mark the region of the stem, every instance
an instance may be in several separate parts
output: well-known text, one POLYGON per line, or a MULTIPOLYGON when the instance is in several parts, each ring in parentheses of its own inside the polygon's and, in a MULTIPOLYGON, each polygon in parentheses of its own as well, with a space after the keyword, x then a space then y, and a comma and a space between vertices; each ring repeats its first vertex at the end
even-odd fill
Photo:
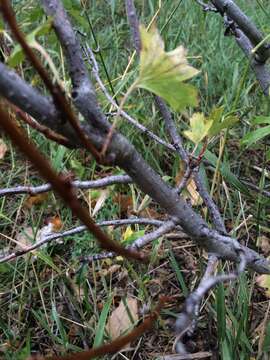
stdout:
POLYGON ((138 79, 136 79, 128 89, 121 101, 116 114, 115 118, 108 134, 106 138, 103 146, 101 152, 101 157, 102 159, 105 155, 107 151, 109 145, 112 139, 113 134, 120 119, 121 112, 123 111, 123 108, 126 101, 129 96, 136 87, 138 83, 138 79))

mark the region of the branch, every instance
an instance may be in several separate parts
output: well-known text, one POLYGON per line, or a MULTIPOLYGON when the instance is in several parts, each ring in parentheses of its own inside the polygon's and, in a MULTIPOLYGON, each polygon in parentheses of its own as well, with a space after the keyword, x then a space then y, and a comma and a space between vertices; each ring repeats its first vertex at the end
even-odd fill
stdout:
POLYGON ((269 191, 262 189, 259 187, 249 182, 250 181, 241 180, 242 182, 253 190, 257 192, 260 195, 261 194, 265 196, 265 197, 269 197, 270 199, 270 191, 269 191))
MULTIPOLYGON (((115 176, 109 176, 101 179, 89 181, 80 181, 76 180, 71 182, 71 186, 75 188, 82 189, 94 189, 112 185, 117 184, 127 184, 132 183, 132 179, 126 175, 117 175, 115 176)), ((18 186, 10 188, 0 189, 0 197, 9 195, 22 194, 26 194, 33 195, 50 191, 52 188, 51 184, 47 183, 39 186, 18 186)))
MULTIPOLYGON (((89 229, 84 225, 63 232, 47 234, 43 239, 37 242, 32 245, 4 256, 0 257, 0 263, 4 263, 24 255, 34 250, 50 243, 55 240, 57 240, 80 233, 89 229)), ((129 219, 113 220, 98 222, 97 225, 102 227, 107 226, 113 226, 117 227, 126 225, 130 225, 139 224, 144 225, 159 226, 161 227, 167 225, 161 221, 144 218, 133 218, 129 219)), ((116 254, 111 252, 112 253, 108 253, 93 255, 91 261, 100 259, 108 258, 116 256, 116 254)), ((91 260, 82 260, 85 261, 89 261, 91 260)))
POLYGON ((44 178, 49 181, 54 189, 69 207, 75 215, 82 221, 98 240, 101 246, 105 249, 110 251, 114 251, 126 257, 141 260, 143 259, 142 255, 136 252, 128 250, 124 248, 116 242, 109 238, 109 236, 103 232, 101 230, 90 216, 87 210, 81 206, 80 202, 77 198, 70 183, 70 181, 62 176, 58 176, 47 161, 32 142, 27 138, 26 134, 23 134, 23 130, 18 128, 9 118, 7 114, 0 108, 0 125, 5 132, 11 139, 14 144, 18 147, 21 152, 25 154, 28 158, 36 167, 44 178))
POLYGON ((166 142, 156 135, 143 125, 133 118, 123 110, 121 109, 113 98, 109 93, 103 83, 99 75, 99 68, 93 52, 89 46, 90 45, 86 45, 84 48, 84 52, 89 61, 93 66, 92 73, 93 71, 94 76, 102 91, 108 100, 116 109, 118 114, 125 118, 126 120, 140 131, 148 136, 158 143, 162 145, 171 150, 175 151, 174 147, 170 144, 166 142))
POLYGON ((67 119, 75 131, 86 149, 88 149, 96 159, 96 160, 100 160, 99 152, 94 145, 86 135, 81 127, 79 122, 74 113, 72 108, 65 95, 64 96, 64 91, 58 83, 53 83, 48 74, 46 70, 32 49, 27 42, 24 35, 20 30, 16 21, 15 14, 10 4, 10 0, 2 0, 0 4, 0 8, 3 14, 4 18, 9 25, 13 34, 21 46, 25 54, 31 63, 38 73, 40 77, 51 94, 55 105, 60 111, 61 118, 63 124, 67 119))
POLYGON ((79 112, 83 115, 85 119, 91 127, 96 127, 104 133, 109 130, 110 125, 101 111, 97 103, 96 94, 89 78, 87 69, 84 62, 80 46, 80 43, 77 38, 61 1, 55 0, 41 0, 44 9, 47 15, 53 18, 53 26, 59 40, 64 49, 65 55, 69 69, 69 73, 71 78, 73 87, 72 96, 74 103, 79 112))
MULTIPOLYGON (((135 149, 124 137, 117 133, 115 133, 108 150, 114 164, 118 165, 127 172, 140 189, 158 203, 171 216, 178 219, 179 223, 187 234, 199 245, 211 252, 211 248, 222 258, 237 261, 238 254, 232 243, 228 246, 228 242, 223 243, 221 239, 218 240, 213 232, 208 238, 208 232, 211 231, 201 217, 192 210, 181 197, 177 198, 174 190, 167 185, 149 166, 142 158, 135 149)), ((248 266, 261 273, 269 272, 269 262, 250 249, 244 247, 248 258, 248 266)), ((102 130, 98 131, 98 129, 90 126, 84 128, 89 138, 94 142, 96 146, 102 146, 104 139, 102 135, 102 130)), ((44 116, 38 107, 34 102, 30 102, 29 113, 35 109, 39 117, 44 116)), ((47 117, 48 111, 57 113, 52 102, 47 102, 45 97, 46 104, 52 107, 43 108, 47 117)), ((100 119, 92 118, 94 124, 100 124, 100 119)), ((16 97, 22 99, 22 93, 19 92, 16 97)), ((61 27, 61 15, 58 20, 61 27)), ((18 89, 13 85, 14 92, 18 89)), ((50 0, 49 4, 56 1, 50 0)), ((54 16, 60 16, 56 12, 54 16)), ((87 106, 92 105, 88 101, 87 106)), ((0 70, 0 79, 2 74, 0 70)), ((95 114, 95 109, 92 113, 95 114)))
POLYGON ((139 21, 137 17, 135 5, 133 0, 125 0, 126 11, 130 28, 131 34, 132 32, 132 37, 136 51, 139 55, 141 48, 141 43, 139 27, 139 21))
MULTIPOLYGON (((189 168, 190 164, 189 155, 186 151, 183 146, 182 140, 178 132, 174 121, 173 120, 170 112, 163 100, 156 96, 155 100, 158 107, 162 115, 165 122, 166 127, 171 137, 176 150, 186 165, 186 172, 189 172, 189 168)), ((217 230, 223 233, 226 233, 226 229, 220 213, 216 205, 210 196, 202 180, 198 170, 194 172, 194 179, 199 192, 207 207, 208 208, 214 224, 217 230)))
POLYGON ((35 120, 23 111, 14 105, 10 103, 8 103, 11 108, 16 115, 26 124, 28 125, 42 134, 48 139, 53 141, 59 144, 68 147, 72 146, 70 144, 70 142, 66 138, 61 135, 56 133, 52 130, 47 127, 40 124, 35 120))
MULTIPOLYGON (((226 14, 234 22, 250 41, 253 47, 254 47, 263 41, 264 37, 254 24, 252 22, 232 0, 210 0, 222 15, 226 14)), ((263 63, 270 57, 270 49, 268 44, 263 43, 258 49, 256 53, 257 55, 257 60, 263 63)))
MULTIPOLYGON (((216 10, 224 17, 225 13, 229 20, 228 25, 238 45, 244 53, 250 60, 250 64, 261 87, 265 95, 269 96, 270 78, 269 66, 265 64, 270 55, 270 44, 261 43, 264 38, 263 36, 251 21, 232 0, 212 0, 211 2, 213 3, 216 10), (253 48, 259 45, 254 57, 253 48)), ((202 6, 205 11, 213 11, 211 7, 206 8, 201 1, 194 0, 202 6)))
POLYGON ((200 282, 196 290, 191 293, 188 297, 185 302, 184 309, 178 317, 175 327, 178 335, 175 344, 176 351, 182 353, 184 348, 184 346, 181 341, 181 339, 186 332, 193 333, 196 326, 196 322, 199 312, 200 304, 203 298, 210 289, 221 283, 237 279, 241 273, 245 270, 246 264, 246 258, 244 254, 240 252, 240 262, 236 271, 228 274, 216 275, 212 275, 217 265, 218 259, 215 255, 210 255, 205 273, 200 282))
POLYGON ((259 61, 255 58, 252 55, 253 46, 248 38, 241 30, 236 28, 234 31, 235 37, 235 39, 237 43, 246 56, 250 59, 250 65, 253 70, 258 81, 263 91, 266 96, 269 96, 270 79, 270 75, 269 66, 259 61))
MULTIPOLYGON (((131 246, 127 247, 130 249, 137 249, 137 250, 145 246, 151 242, 157 239, 166 234, 172 230, 176 227, 176 223, 174 221, 170 220, 171 221, 163 222, 159 222, 161 223, 157 226, 161 226, 158 229, 151 232, 137 239, 133 242, 131 246)), ((95 254, 97 255, 85 256, 83 257, 79 260, 83 263, 87 263, 103 259, 112 258, 118 255, 112 252, 104 252, 106 253, 95 254)))

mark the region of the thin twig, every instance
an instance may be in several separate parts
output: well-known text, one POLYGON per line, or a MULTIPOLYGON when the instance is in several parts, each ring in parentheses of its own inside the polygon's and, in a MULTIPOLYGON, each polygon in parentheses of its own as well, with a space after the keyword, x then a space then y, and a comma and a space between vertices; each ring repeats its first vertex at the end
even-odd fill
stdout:
MULTIPOLYGON (((133 242, 131 246, 127 247, 130 249, 136 249, 138 250, 153 241, 159 238, 168 233, 175 228, 177 224, 174 221, 170 220, 161 224, 159 228, 137 239, 133 242)), ((107 258, 112 258, 116 256, 116 254, 112 252, 104 252, 106 253, 97 254, 95 255, 82 257, 80 260, 83 263, 87 263, 107 258)))
MULTIPOLYGON (((186 172, 189 173, 190 162, 190 158, 188 153, 184 148, 183 144, 182 139, 177 130, 175 123, 172 118, 171 114, 163 100, 158 97, 155 97, 155 100, 165 122, 166 127, 172 140, 176 150, 184 162, 186 166, 186 172)), ((199 192, 205 204, 209 210, 214 224, 217 230, 223 233, 226 233, 226 229, 220 213, 216 205, 210 196, 207 190, 199 173, 199 169, 193 169, 194 175, 194 179, 199 192)))
POLYGON ((58 134, 49 128, 45 126, 40 124, 36 121, 28 114, 23 111, 11 103, 9 101, 8 104, 16 115, 25 123, 29 125, 32 128, 36 130, 45 136, 46 138, 66 147, 71 147, 69 140, 64 137, 60 134, 58 134))
MULTIPOLYGON (((80 233, 86 231, 87 227, 83 225, 74 228, 63 232, 47 234, 43 239, 37 242, 30 246, 26 247, 21 250, 16 251, 10 254, 0 257, 0 263, 4 263, 24 255, 32 251, 47 245, 53 241, 57 240, 80 233)), ((144 225, 158 226, 160 228, 157 231, 162 228, 164 229, 165 226, 168 227, 167 223, 160 221, 152 219, 144 218, 131 218, 129 219, 121 219, 98 222, 97 221, 97 225, 102 227, 111 226, 117 227, 122 226, 129 225, 133 225, 137 224, 144 225)), ((105 253, 93 255, 91 261, 100 259, 113 257, 117 255, 111 252, 109 253, 105 253)), ((152 234, 152 233, 145 235, 146 236, 152 234)), ((138 238, 135 242, 140 240, 138 238)))
POLYGON ((88 210, 82 206, 80 202, 77 198, 69 179, 63 176, 59 176, 53 169, 50 164, 29 138, 28 140, 23 129, 19 129, 14 122, 10 121, 7 113, 0 108, 0 125, 5 132, 10 138, 14 144, 18 147, 21 152, 25 154, 28 158, 39 171, 41 175, 48 181, 49 181, 54 189, 78 218, 86 225, 89 230, 97 239, 103 248, 109 251, 114 251, 126 257, 139 260, 143 260, 143 256, 137 252, 123 248, 120 244, 114 241, 105 233, 96 224, 89 214, 88 210))
POLYGON ((33 356, 28 360, 88 360, 110 354, 113 354, 119 351, 127 344, 132 342, 141 336, 152 328, 159 315, 161 310, 166 304, 172 300, 170 297, 162 296, 159 300, 158 304, 150 314, 143 320, 141 324, 133 329, 129 334, 119 337, 113 341, 95 348, 89 349, 91 350, 62 356, 53 356, 47 357, 37 356, 33 356))
POLYGON ((185 302, 184 309, 178 317, 175 327, 176 331, 178 335, 174 344, 175 350, 183 351, 184 346, 181 341, 184 334, 188 332, 193 333, 195 329, 196 325, 196 321, 199 313, 199 307, 201 302, 203 298, 207 292, 218 284, 228 281, 234 280, 238 278, 241 273, 245 270, 247 262, 246 261, 246 257, 241 251, 239 254, 240 259, 240 263, 235 271, 227 274, 217 275, 212 275, 216 267, 218 260, 217 255, 210 254, 206 270, 196 290, 191 293, 188 297, 185 302))
POLYGON ((52 82, 46 70, 43 66, 40 61, 37 57, 32 49, 27 42, 17 23, 16 19, 15 14, 10 4, 9 0, 2 0, 0 4, 0 8, 3 14, 4 18, 9 25, 12 32, 24 51, 25 55, 26 55, 33 66, 36 70, 53 97, 54 102, 57 108, 60 110, 63 123, 65 123, 67 119, 77 133, 85 148, 89 150, 97 160, 100 160, 99 153, 88 137, 86 136, 77 119, 67 99, 64 95, 64 92, 60 85, 52 82))
POLYGON ((260 187, 255 185, 250 182, 245 180, 241 180, 243 184, 247 185, 249 187, 253 190, 257 192, 259 194, 261 194, 265 196, 265 197, 269 197, 270 199, 270 191, 265 190, 260 188, 260 187))
MULTIPOLYGON (((109 176, 101 179, 89 181, 78 181, 80 180, 71 181, 71 185, 75 188, 86 190, 89 189, 95 189, 116 184, 127 184, 132 183, 132 179, 127 175, 116 175, 114 176, 109 176)), ((51 184, 47 183, 39 186, 18 186, 4 189, 0 189, 0 197, 9 195, 24 194, 34 195, 50 191, 52 188, 51 184)))
POLYGON ((99 68, 93 52, 89 46, 87 43, 87 45, 83 47, 84 52, 89 62, 91 63, 92 67, 92 71, 99 86, 111 105, 113 105, 119 114, 120 115, 140 131, 148 136, 158 143, 162 145, 171 150, 175 151, 174 147, 170 144, 163 140, 155 134, 148 129, 148 128, 141 124, 122 109, 121 110, 119 106, 107 90, 101 79, 99 75, 99 68))

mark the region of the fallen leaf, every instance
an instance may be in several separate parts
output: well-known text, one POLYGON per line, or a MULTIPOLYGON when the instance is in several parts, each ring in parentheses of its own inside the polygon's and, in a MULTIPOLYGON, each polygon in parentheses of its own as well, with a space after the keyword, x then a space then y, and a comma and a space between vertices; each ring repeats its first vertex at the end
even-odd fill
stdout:
POLYGON ((46 225, 52 224, 52 231, 55 232, 60 231, 62 229, 63 225, 62 221, 60 217, 61 216, 55 215, 57 216, 50 217, 46 223, 46 225))
POLYGON ((34 206, 42 204, 43 202, 47 200, 48 196, 48 193, 41 193, 43 194, 39 194, 31 196, 30 196, 25 200, 24 205, 27 209, 31 209, 34 206))
POLYGON ((192 179, 191 178, 188 182, 187 187, 188 192, 190 196, 191 202, 192 205, 195 206, 201 205, 203 202, 203 200, 200 195, 198 191, 194 180, 192 179))
POLYGON ((133 203, 132 196, 131 196, 118 193, 114 196, 113 201, 114 203, 118 204, 119 208, 120 214, 124 216, 128 214, 132 211, 133 207, 133 203))
POLYGON ((26 249, 33 244, 34 240, 34 233, 32 227, 27 227, 23 229, 22 230, 15 238, 16 241, 16 245, 15 250, 19 250, 26 249))
POLYGON ((270 275, 263 274, 263 275, 258 276, 256 280, 257 284, 261 287, 264 288, 265 294, 269 299, 270 297, 270 275))
POLYGON ((92 212, 92 216, 94 217, 103 206, 105 202, 108 197, 110 192, 109 189, 105 189, 107 190, 101 190, 100 193, 99 197, 96 199, 96 203, 94 208, 92 212))
MULTIPOLYGON (((112 340, 116 339, 124 333, 131 330, 136 322, 138 321, 138 304, 137 300, 131 297, 127 297, 125 303, 122 299, 119 305, 111 314, 106 325, 106 329, 112 340)), ((126 347, 130 347, 130 344, 127 344, 126 347)))
POLYGON ((268 237, 264 236, 260 236, 257 240, 258 245, 266 256, 267 255, 270 253, 270 239, 268 237))
POLYGON ((140 72, 138 80, 136 82, 137 87, 143 88, 150 91, 166 100, 174 110, 179 111, 183 110, 187 106, 197 106, 197 90, 191 85, 183 83, 183 81, 190 79, 200 72, 188 64, 186 56, 186 50, 181 46, 169 52, 165 52, 164 47, 164 43, 156 27, 152 26, 148 31, 143 25, 140 28, 142 47, 140 55, 140 72))
POLYGON ((0 141, 0 160, 3 159, 8 149, 6 144, 5 143, 1 138, 0 141))

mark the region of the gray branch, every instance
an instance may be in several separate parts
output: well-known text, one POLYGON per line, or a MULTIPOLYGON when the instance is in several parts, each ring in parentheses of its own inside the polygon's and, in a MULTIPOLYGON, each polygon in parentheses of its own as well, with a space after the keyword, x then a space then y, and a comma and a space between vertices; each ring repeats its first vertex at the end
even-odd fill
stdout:
MULTIPOLYGON (((268 261, 250 249, 240 246, 237 241, 229 237, 220 237, 219 233, 210 229, 205 222, 181 197, 177 197, 175 190, 165 183, 161 178, 144 160, 126 138, 118 133, 114 133, 108 152, 111 160, 111 164, 117 165, 124 169, 140 189, 158 203, 183 229, 199 245, 217 254, 221 258, 232 260, 237 262, 239 259, 239 245, 245 253, 247 257, 249 267, 260 273, 269 273, 270 269, 268 261)), ((70 49, 68 40, 69 36, 65 37, 65 33, 69 34, 73 31, 60 4, 57 0, 42 1, 53 17, 56 25, 55 29, 61 43, 67 53, 67 59, 73 84, 77 91, 75 98, 75 102, 78 109, 83 115, 87 117, 86 122, 89 126, 85 126, 86 134, 97 148, 101 148, 105 141, 109 124, 102 114, 92 91, 90 80, 86 80, 87 76, 82 66, 81 62, 76 60, 77 55, 81 57, 80 49, 76 45, 80 43, 71 36, 70 49), (76 84, 79 77, 82 84, 76 84), (84 101, 86 96, 88 101, 84 101)), ((13 79, 11 85, 16 93, 11 97, 17 101, 21 100, 21 108, 32 116, 39 122, 49 120, 51 113, 54 117, 54 120, 58 122, 57 112, 51 100, 45 99, 47 106, 40 109, 34 98, 30 96, 27 101, 27 105, 28 109, 23 108, 23 93, 13 79)), ((37 95, 29 85, 27 88, 32 94, 37 95)), ((79 146, 78 141, 75 135, 75 146, 79 146)), ((58 123, 59 133, 62 133, 60 124, 58 123)), ((0 80, 4 73, 0 72, 0 80)), ((6 93, 2 94, 6 97, 6 93)), ((62 134, 69 138, 66 134, 62 134)))
POLYGON ((246 265, 246 259, 245 255, 240 252, 239 255, 241 260, 236 271, 228 274, 212 275, 215 269, 218 259, 215 255, 210 255, 205 273, 200 282, 198 286, 188 297, 185 302, 184 309, 178 317, 175 327, 178 335, 175 344, 176 351, 183 353, 184 346, 181 339, 185 333, 193 333, 196 327, 197 319, 199 312, 200 303, 207 292, 218 284, 228 281, 236 280, 245 269, 246 265))
MULTIPOLYGON (((79 189, 94 189, 112 185, 115 184, 125 184, 132 183, 132 179, 126 175, 118 175, 114 176, 109 176, 102 179, 89 181, 82 181, 76 180, 71 182, 72 186, 79 189)), ((0 189, 0 197, 9 195, 24 194, 34 195, 50 191, 52 188, 51 184, 47 183, 39 186, 18 186, 10 188, 0 189)))
MULTIPOLYGON (((229 18, 235 22, 239 28, 245 35, 250 41, 253 47, 259 44, 264 38, 264 37, 254 24, 252 22, 232 0, 210 0, 222 15, 226 14, 229 18)), ((268 44, 263 44, 257 51, 257 56, 259 61, 264 63, 270 56, 270 49, 268 44)))
MULTIPOLYGON (((10 254, 0 257, 0 263, 6 262, 24 255, 34 250, 42 247, 48 244, 53 241, 80 233, 87 230, 86 226, 82 225, 84 226, 79 226, 70 230, 64 231, 66 232, 53 233, 46 236, 41 240, 28 247, 21 250, 16 251, 10 254)), ((156 220, 144 218, 132 218, 128 219, 113 220, 98 222, 97 225, 102 226, 115 226, 115 227, 135 224, 157 226, 164 227, 167 223, 164 224, 164 222, 156 220)), ((108 255, 103 257, 104 258, 112 256, 108 255)), ((109 253, 113 256, 116 255, 113 253, 109 253)), ((102 254, 99 255, 102 256, 102 254)))
POLYGON ((99 75, 99 69, 98 64, 93 53, 93 52, 89 46, 90 45, 86 45, 84 48, 85 55, 87 56, 88 61, 92 63, 93 67, 93 73, 97 82, 99 85, 102 91, 110 103, 112 104, 122 117, 135 127, 140 131, 148 136, 158 143, 162 145, 171 150, 175 151, 174 147, 170 144, 163 140, 143 125, 133 118, 123 110, 121 110, 116 102, 111 95, 110 95, 102 81, 99 75))
POLYGON ((250 41, 246 35, 239 29, 235 28, 235 39, 237 43, 246 56, 250 59, 250 65, 253 70, 258 81, 263 91, 266 96, 269 96, 270 79, 270 75, 269 66, 264 63, 257 61, 257 59, 252 56, 252 51, 253 47, 250 41))
MULTIPOLYGON (((134 249, 139 249, 143 247, 157 239, 168 233, 176 227, 176 223, 174 221, 170 220, 166 222, 165 222, 157 229, 135 240, 131 246, 129 246, 129 248, 134 249)), ((112 252, 104 252, 104 253, 88 256, 81 258, 81 262, 86 263, 92 262, 92 261, 104 259, 108 258, 112 258, 116 256, 116 254, 112 252)))
MULTIPOLYGON (((209 229, 205 222, 181 197, 177 198, 175 190, 168 186, 153 169, 149 166, 125 137, 115 132, 108 148, 108 151, 114 160, 114 163, 124 169, 125 171, 142 191, 147 194, 163 208, 183 229, 192 238, 201 246, 205 247, 209 252, 213 247, 213 253, 217 253, 220 257, 238 262, 239 256, 239 245, 236 240, 228 237, 220 237, 219 233, 209 229)), ((68 49, 67 58, 70 69, 74 67, 76 62, 74 58, 81 57, 81 51, 74 51, 75 47, 74 43, 79 43, 75 41, 70 44, 67 40, 65 33, 69 34, 73 31, 70 22, 66 20, 62 21, 64 8, 60 8, 60 3, 56 0, 43 0, 45 7, 49 14, 53 16, 56 32, 60 41, 64 48, 74 46, 73 52, 68 49), (71 51, 73 56, 72 60, 70 55, 71 51)), ((246 247, 242 247, 248 259, 248 266, 259 272, 270 272, 269 263, 265 259, 246 247)), ((93 137, 93 132, 86 133, 92 141, 97 146, 103 145, 105 139, 104 136, 103 118, 99 118, 100 110, 95 110, 91 112, 96 118, 92 119, 98 132, 99 138, 93 137), (101 129, 97 129, 100 125, 101 129)), ((87 112, 80 110, 83 106, 97 107, 96 101, 88 101, 87 105, 82 103, 77 109, 83 114, 87 112)), ((75 68, 70 73, 71 77, 76 77, 75 68)))
POLYGON ((132 0, 125 0, 126 10, 127 15, 130 26, 130 30, 132 33, 132 37, 136 51, 139 55, 141 48, 141 42, 139 28, 139 21, 137 17, 135 5, 134 7, 134 1, 132 0))
MULTIPOLYGON (((269 97, 270 77, 270 69, 265 63, 270 55, 270 45, 265 43, 260 46, 254 56, 252 49, 262 41, 264 37, 252 22, 232 0, 211 0, 213 5, 222 16, 226 15, 228 19, 228 24, 231 29, 237 43, 246 56, 250 59, 250 65, 265 95, 269 97)), ((207 11, 211 11, 214 9, 210 7, 206 9, 205 5, 200 1, 194 0, 198 3, 207 11)))

